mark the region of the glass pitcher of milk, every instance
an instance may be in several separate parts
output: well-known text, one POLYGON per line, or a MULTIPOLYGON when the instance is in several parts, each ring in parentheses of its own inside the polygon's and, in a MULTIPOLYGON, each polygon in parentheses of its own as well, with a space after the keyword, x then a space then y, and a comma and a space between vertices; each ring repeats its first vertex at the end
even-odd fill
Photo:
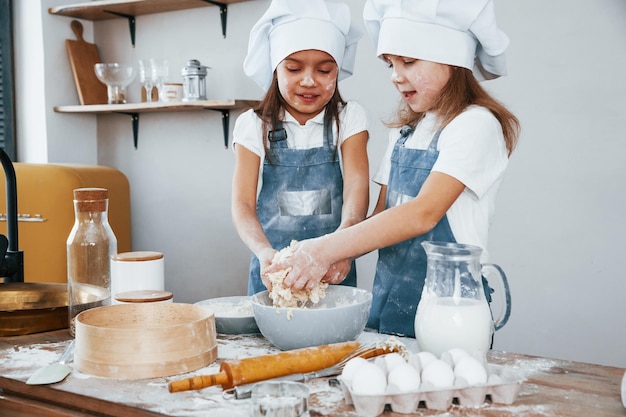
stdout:
POLYGON ((420 351, 428 351, 438 356, 451 348, 460 348, 474 355, 484 358, 491 344, 493 332, 505 325, 510 313, 511 304, 508 282, 503 270, 498 265, 492 264, 481 265, 480 260, 482 249, 476 246, 455 243, 426 241, 422 243, 427 256, 427 270, 422 295, 418 305, 415 320, 415 333, 420 351), (502 317, 495 321, 485 295, 482 276, 488 274, 493 277, 493 273, 501 279, 506 298, 506 306, 502 317))

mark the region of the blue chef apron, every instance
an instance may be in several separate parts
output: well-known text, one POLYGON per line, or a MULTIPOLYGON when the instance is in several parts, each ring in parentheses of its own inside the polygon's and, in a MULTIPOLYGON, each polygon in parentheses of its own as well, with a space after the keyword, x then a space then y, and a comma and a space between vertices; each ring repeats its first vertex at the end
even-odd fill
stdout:
MULTIPOLYGON (((427 256, 421 244, 422 241, 441 241, 457 243, 446 216, 444 216, 432 230, 422 235, 379 250, 379 255, 373 287, 373 300, 367 327, 372 328, 384 333, 415 337, 414 323, 417 306, 420 300, 426 274, 427 256)), ((413 129, 406 127, 401 130, 401 136, 396 143, 392 152, 390 176, 387 187, 386 209, 396 206, 411 200, 418 194, 438 157, 437 145, 441 130, 436 132, 426 150, 404 148, 405 141, 413 134, 413 129)), ((483 277, 483 283, 488 302, 491 300, 486 281, 483 277)))
MULTIPOLYGON (((343 201, 343 179, 337 149, 333 141, 332 122, 324 120, 324 143, 322 147, 307 149, 293 149, 288 147, 286 133, 280 122, 269 135, 270 142, 263 168, 263 182, 257 201, 257 215, 267 237, 273 248, 280 250, 289 245, 292 240, 302 240, 318 237, 335 231, 340 226, 343 201)), ((260 277, 260 264, 258 258, 252 254, 248 288, 248 295, 267 290, 260 277)), ((356 269, 353 261, 351 270, 341 285, 356 286, 356 269)))
MULTIPOLYGON (((415 337, 414 324, 417 305, 421 296, 426 273, 426 254, 420 242, 430 240, 456 242, 446 216, 444 216, 432 230, 425 234, 379 250, 379 255, 373 287, 373 301, 367 326, 385 333, 415 337)), ((390 176, 388 183, 385 207, 390 208, 411 200, 418 194, 438 157, 437 143, 441 130, 437 131, 426 150, 404 148, 405 141, 411 136, 413 129, 406 127, 401 130, 401 136, 396 143, 392 152, 390 176)))

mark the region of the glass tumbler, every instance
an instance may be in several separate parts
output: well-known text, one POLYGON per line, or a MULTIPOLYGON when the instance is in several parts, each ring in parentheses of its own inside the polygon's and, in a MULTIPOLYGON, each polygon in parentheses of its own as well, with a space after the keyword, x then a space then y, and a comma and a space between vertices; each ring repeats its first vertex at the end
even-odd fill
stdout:
POLYGON ((251 394, 252 404, 253 409, 252 414, 253 417, 309 417, 308 407, 309 389, 305 384, 297 382, 283 381, 264 381, 258 383, 253 386, 251 394))
POLYGON ((158 95, 158 100, 152 100, 155 101, 161 101, 163 84, 168 81, 169 75, 169 61, 165 59, 159 59, 151 58, 150 60, 152 72, 152 78, 153 86, 157 87, 158 95))
POLYGON ((138 61, 139 67, 139 71, 138 75, 141 86, 141 102, 152 102, 152 92, 154 85, 152 69, 152 65, 150 61, 151 60, 141 59, 138 61))

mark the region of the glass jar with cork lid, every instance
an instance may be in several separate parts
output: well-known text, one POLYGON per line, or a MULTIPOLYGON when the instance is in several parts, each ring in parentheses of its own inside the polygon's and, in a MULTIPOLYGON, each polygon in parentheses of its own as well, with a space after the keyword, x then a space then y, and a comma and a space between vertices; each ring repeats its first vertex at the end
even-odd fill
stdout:
POLYGON ((81 312, 90 308, 111 304, 111 277, 110 258, 117 253, 117 240, 108 221, 108 190, 103 188, 82 188, 73 190, 74 200, 75 222, 67 240, 68 303, 70 335, 74 336, 74 329, 75 317, 81 312))

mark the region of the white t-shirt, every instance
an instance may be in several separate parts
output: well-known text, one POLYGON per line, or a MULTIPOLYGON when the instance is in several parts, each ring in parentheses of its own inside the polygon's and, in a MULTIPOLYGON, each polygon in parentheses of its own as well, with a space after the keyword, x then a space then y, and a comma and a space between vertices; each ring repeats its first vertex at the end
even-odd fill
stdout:
MULTIPOLYGON (((283 126, 287 133, 287 141, 289 148, 298 149, 309 149, 323 146, 323 126, 325 110, 302 125, 289 113, 285 111, 285 117, 283 121, 283 126)), ((265 156, 265 150, 262 140, 263 127, 261 119, 250 109, 239 116, 236 121, 233 132, 233 144, 241 145, 261 158, 261 163, 259 169, 259 180, 257 192, 261 190, 262 180, 263 161, 265 156)), ((368 130, 368 119, 364 108, 356 102, 348 101, 339 114, 340 127, 338 140, 336 122, 332 122, 333 138, 338 145, 338 152, 341 164, 341 146, 346 139, 358 133, 368 130)))
MULTIPOLYGON (((504 176, 508 161, 508 154, 501 126, 493 114, 485 108, 477 106, 471 106, 444 128, 440 135, 438 143, 439 156, 432 169, 454 177, 463 183, 466 188, 446 213, 451 229, 457 242, 475 245, 483 248, 482 261, 486 262, 488 258, 487 250, 488 232, 494 211, 496 196, 504 176)), ((406 147, 412 149, 427 149, 437 130, 435 114, 428 113, 417 126, 413 134, 405 143, 406 147)), ((399 129, 391 129, 389 137, 389 142, 380 167, 373 179, 374 182, 384 185, 388 184, 391 165, 391 156, 395 143, 400 136, 399 129)))

